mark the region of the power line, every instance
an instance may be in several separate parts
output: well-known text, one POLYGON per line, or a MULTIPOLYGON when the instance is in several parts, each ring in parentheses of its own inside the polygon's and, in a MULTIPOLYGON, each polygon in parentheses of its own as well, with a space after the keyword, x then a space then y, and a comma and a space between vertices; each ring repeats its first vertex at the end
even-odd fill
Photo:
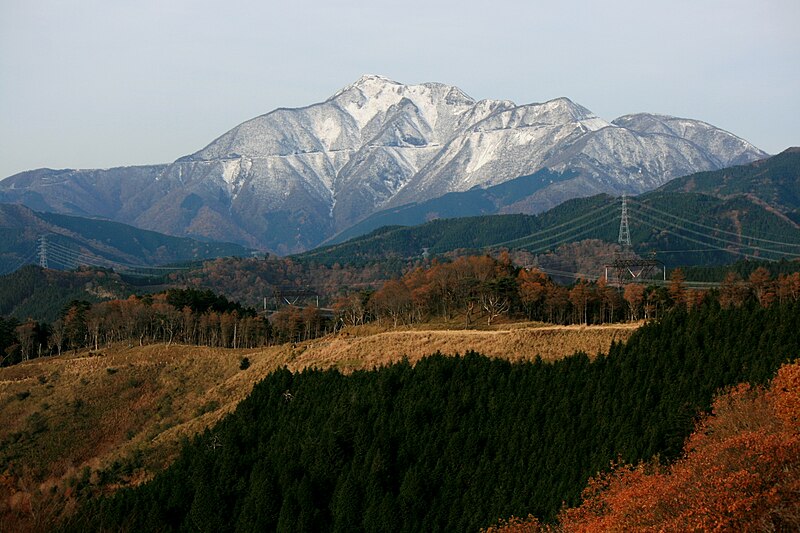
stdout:
POLYGON ((533 267, 533 268, 551 276, 566 277, 574 279, 583 279, 587 281, 597 281, 600 277, 600 276, 577 272, 572 272, 559 270, 540 267, 533 267))
POLYGON ((16 264, 16 265, 0 274, 4 276, 10 274, 14 272, 23 266, 27 264, 33 264, 33 260, 37 257, 38 251, 35 245, 33 252, 16 264))
MULTIPOLYGON (((729 240, 722 237, 716 236, 706 233, 699 232, 692 229, 673 222, 667 221, 657 216, 650 213, 639 213, 639 215, 648 218, 666 226, 671 226, 698 236, 707 238, 717 242, 741 248, 747 248, 761 252, 794 257, 800 257, 800 254, 793 253, 740 242, 729 240)), ((692 241, 699 244, 710 245, 707 241, 692 241)), ((668 230, 654 226, 653 227, 662 231, 668 230)))
POLYGON ((72 261, 73 263, 87 266, 108 267, 112 266, 112 262, 105 259, 104 258, 86 254, 80 251, 77 251, 57 243, 53 242, 50 247, 57 257, 59 256, 64 259, 72 261))
POLYGON ((588 229, 579 233, 570 235, 569 237, 554 242, 550 242, 543 246, 535 248, 517 247, 532 253, 538 253, 547 250, 556 248, 561 245, 573 242, 578 238, 586 235, 615 222, 616 218, 614 217, 600 224, 592 223, 588 229))
MULTIPOLYGON (((604 204, 599 207, 587 212, 582 215, 553 226, 519 237, 509 240, 491 243, 482 248, 486 250, 503 246, 518 247, 518 245, 512 244, 520 241, 524 242, 550 233, 557 230, 588 218, 601 216, 604 211, 608 211, 612 206, 604 204)), ((322 254, 334 252, 339 249, 346 248, 353 244, 348 241, 343 243, 333 245, 304 253, 304 257, 311 258, 322 254)), ((382 234, 362 239, 356 244, 363 245, 382 239, 385 234, 382 234)), ((550 238, 556 238, 569 232, 569 230, 551 236, 550 238)), ((587 225, 579 225, 576 229, 584 227, 587 225)), ((595 223, 590 220, 589 224, 595 223)))
MULTIPOLYGON (((735 250, 715 246, 707 242, 702 241, 665 229, 659 228, 643 220, 639 221, 650 226, 664 232, 700 245, 710 246, 716 250, 726 252, 731 254, 758 260, 775 261, 774 259, 758 256, 735 250)), ((669 251, 665 251, 664 253, 669 253, 669 251)))
MULTIPOLYGON (((510 247, 517 248, 524 248, 527 241, 536 240, 543 242, 547 242, 565 235, 572 235, 556 243, 557 244, 573 240, 575 237, 584 235, 597 229, 602 226, 597 224, 597 217, 583 224, 565 230, 543 238, 539 237, 547 233, 544 231, 535 233, 509 241, 499 243, 488 246, 485 248, 494 248, 507 245, 513 241, 518 243, 510 247), (588 230, 580 232, 581 229, 588 228, 588 230), (574 234, 575 231, 579 231, 579 234, 574 234)), ((605 216, 612 215, 611 221, 616 219, 613 212, 609 211, 605 216)), ((601 210, 597 210, 590 215, 594 215, 601 210)), ((567 224, 560 224, 559 227, 563 227, 567 224)), ((552 245, 548 245, 544 248, 550 247, 552 245)), ((580 218, 586 218, 585 216, 580 218)))
POLYGON ((636 205, 659 214, 685 223, 690 224, 706 229, 734 236, 738 238, 744 238, 751 240, 763 242, 771 244, 776 244, 782 246, 796 247, 800 248, 800 244, 796 243, 788 243, 783 241, 779 241, 728 231, 720 228, 716 228, 699 222, 687 219, 671 213, 665 212, 645 203, 640 201, 636 201, 636 205))
POLYGON ((50 239, 47 243, 47 256, 51 258, 55 258, 56 262, 67 268, 74 268, 81 265, 115 269, 126 271, 130 274, 133 271, 138 271, 143 273, 148 271, 165 272, 170 272, 180 270, 190 270, 192 267, 164 267, 158 266, 136 265, 115 261, 99 256, 91 255, 75 250, 50 239))
MULTIPOLYGON (((509 245, 517 241, 523 241, 543 235, 547 235, 548 233, 577 222, 592 217, 597 217, 604 211, 608 211, 610 206, 608 204, 604 204, 599 207, 585 213, 579 217, 573 218, 561 223, 532 233, 524 236, 509 240, 495 243, 489 245, 485 248, 489 248, 509 245)), ((587 225, 584 224, 577 227, 584 227, 587 225)), ((562 232, 557 235, 552 236, 554 237, 563 234, 562 232)))

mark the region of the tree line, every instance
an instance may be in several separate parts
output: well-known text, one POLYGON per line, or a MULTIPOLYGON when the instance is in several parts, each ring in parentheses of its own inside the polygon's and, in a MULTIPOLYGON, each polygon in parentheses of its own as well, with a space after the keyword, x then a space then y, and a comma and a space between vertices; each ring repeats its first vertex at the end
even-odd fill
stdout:
POLYGON ((630 282, 621 288, 613 286, 602 278, 596 281, 579 279, 570 286, 558 284, 541 270, 515 267, 507 254, 501 254, 498 259, 487 255, 460 257, 450 262, 434 262, 426 267, 419 267, 398 278, 387 281, 376 291, 353 292, 336 298, 332 306, 340 323, 344 325, 356 325, 371 321, 385 322, 394 326, 423 322, 437 316, 450 320, 457 316, 463 318, 464 327, 471 327, 480 319, 491 325, 500 316, 562 324, 596 324, 654 318, 668 309, 679 308, 691 309, 706 299, 718 300, 723 307, 740 307, 749 301, 756 301, 764 307, 774 301, 785 302, 796 301, 800 296, 800 272, 781 273, 773 277, 765 267, 755 268, 746 279, 734 271, 729 272, 718 289, 713 291, 687 288, 686 278, 681 269, 672 271, 667 287, 630 282))
POLYGON ((117 342, 126 342, 130 344, 175 343, 236 348, 251 348, 278 341, 271 325, 264 317, 257 316, 253 309, 244 307, 208 290, 188 289, 171 289, 163 293, 118 299, 95 303, 77 300, 66 305, 52 324, 28 320, 22 323, 12 318, 0 318, 0 346, 3 350, 3 365, 9 365, 43 355, 60 355, 63 351, 89 348, 96 351, 117 342))
POLYGON ((516 267, 505 252, 496 258, 487 255, 467 256, 415 268, 402 276, 385 282, 376 290, 352 291, 335 298, 328 312, 313 306, 304 307, 288 306, 274 313, 268 318, 208 290, 194 289, 170 289, 161 293, 95 303, 77 299, 64 306, 57 319, 51 323, 0 317, 0 355, 4 366, 44 355, 60 355, 63 351, 90 348, 96 351, 117 342, 133 344, 176 343, 231 348, 249 348, 287 342, 300 342, 333 332, 343 327, 375 322, 395 327, 424 322, 437 318, 461 320, 464 328, 473 327, 480 321, 490 326, 499 318, 534 320, 560 324, 598 324, 656 318, 671 308, 691 309, 708 300, 717 301, 723 308, 740 307, 752 301, 764 307, 774 302, 785 303, 800 300, 800 272, 771 274, 765 267, 757 267, 745 279, 736 271, 729 271, 718 290, 688 289, 682 269, 672 271, 667 287, 630 283, 621 288, 610 285, 602 278, 596 281, 580 279, 570 286, 558 284, 542 271, 516 267))

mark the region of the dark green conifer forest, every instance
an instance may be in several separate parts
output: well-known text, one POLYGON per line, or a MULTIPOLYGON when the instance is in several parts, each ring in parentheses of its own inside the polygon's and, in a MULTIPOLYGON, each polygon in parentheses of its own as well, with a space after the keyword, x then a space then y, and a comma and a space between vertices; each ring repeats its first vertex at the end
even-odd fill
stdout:
POLYGON ((199 531, 475 531, 507 516, 532 514, 550 520, 564 504, 575 505, 588 478, 620 458, 631 463, 660 455, 662 462, 676 458, 699 413, 708 409, 714 392, 740 382, 766 383, 780 365, 800 354, 800 304, 723 310, 713 301, 689 312, 678 309, 639 329, 626 344, 613 344, 609 354, 592 359, 582 353, 554 363, 511 363, 470 353, 458 358, 435 354, 412 366, 405 361, 385 368, 344 375, 334 370, 278 371, 268 376, 237 409, 219 424, 186 444, 177 462, 149 483, 88 504, 66 525, 66 530, 199 531))

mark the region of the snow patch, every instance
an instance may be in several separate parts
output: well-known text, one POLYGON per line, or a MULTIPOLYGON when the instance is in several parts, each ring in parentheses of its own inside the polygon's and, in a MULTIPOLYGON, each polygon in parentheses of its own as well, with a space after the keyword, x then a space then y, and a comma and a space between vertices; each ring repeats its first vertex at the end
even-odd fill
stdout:
POLYGON ((223 167, 223 171, 222 176, 224 181, 230 186, 234 184, 239 175, 241 167, 241 162, 240 158, 235 160, 228 160, 222 162, 223 167))

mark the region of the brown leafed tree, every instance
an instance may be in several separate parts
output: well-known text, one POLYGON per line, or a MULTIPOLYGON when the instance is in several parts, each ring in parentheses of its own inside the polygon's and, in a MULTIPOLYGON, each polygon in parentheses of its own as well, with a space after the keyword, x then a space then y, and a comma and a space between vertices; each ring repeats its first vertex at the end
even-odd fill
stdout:
POLYGON ((38 329, 37 323, 31 319, 28 319, 27 321, 19 325, 15 329, 15 331, 19 345, 22 361, 28 361, 31 357, 33 351, 38 329))
POLYGON ((735 307, 741 307, 745 302, 749 294, 749 289, 747 285, 738 273, 734 272, 728 272, 720 286, 719 295, 719 302, 722 308, 727 309, 735 307))
POLYGON ((781 304, 796 301, 800 298, 800 272, 795 272, 791 274, 780 274, 776 283, 776 294, 781 304))
POLYGON ((635 283, 630 283, 625 285, 624 292, 624 298, 628 306, 630 319, 634 321, 639 320, 645 299, 645 288, 643 285, 635 283))
POLYGON ((412 307, 412 300, 411 293, 404 283, 400 280, 389 280, 377 291, 372 296, 370 301, 371 305, 379 316, 388 316, 392 320, 394 328, 405 321, 412 307))
POLYGON ((543 306, 547 291, 547 286, 550 281, 546 275, 537 269, 522 269, 519 273, 517 279, 518 290, 520 299, 525 309, 529 319, 532 319, 543 306))
POLYGON ((676 268, 670 275, 670 279, 668 289, 668 293, 674 307, 678 307, 685 306, 686 302, 686 291, 685 276, 681 268, 676 268))
POLYGON ((759 267, 750 274, 748 279, 751 289, 756 299, 763 308, 767 306, 776 298, 774 285, 769 271, 764 267, 759 267))
POLYGON ((593 299, 592 289, 586 281, 587 280, 580 279, 569 292, 569 300, 572 304, 577 314, 578 319, 577 321, 588 325, 588 310, 590 303, 593 299))

